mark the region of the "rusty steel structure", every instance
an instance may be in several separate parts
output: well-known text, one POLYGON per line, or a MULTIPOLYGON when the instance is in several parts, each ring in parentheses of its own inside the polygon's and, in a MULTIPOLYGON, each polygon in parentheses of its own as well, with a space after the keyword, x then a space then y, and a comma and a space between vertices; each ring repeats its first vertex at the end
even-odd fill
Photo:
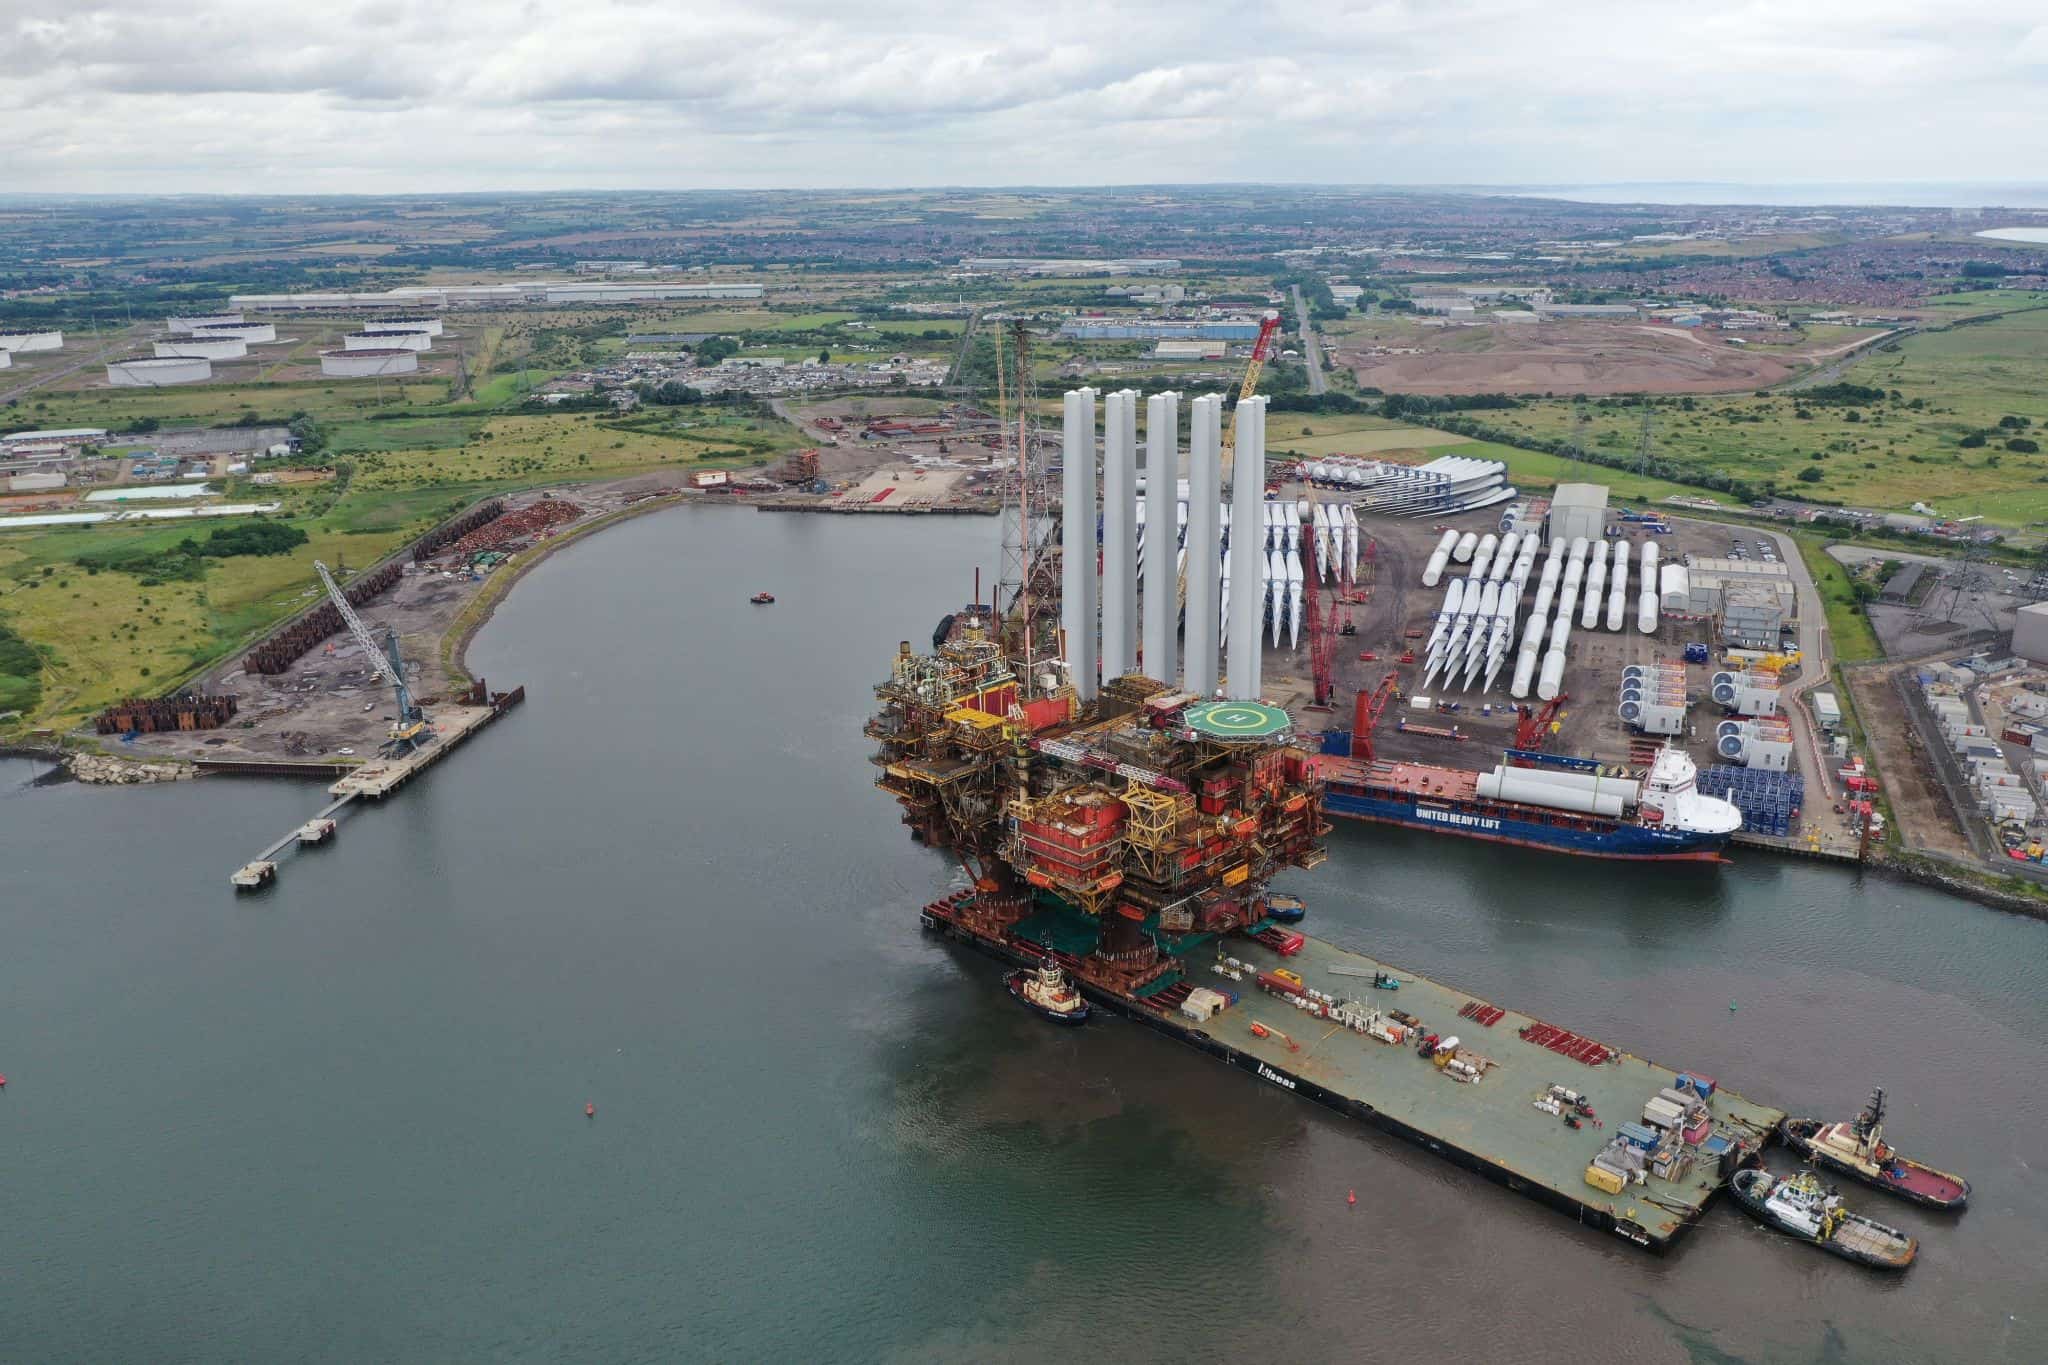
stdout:
POLYGON ((182 692, 162 698, 128 698, 108 708, 94 718, 94 729, 100 735, 218 729, 237 713, 238 699, 232 694, 210 695, 182 692))
MULTIPOLYGON (((252 648, 244 658, 244 668, 247 673, 273 675, 284 673, 302 656, 346 627, 341 615, 332 602, 324 602, 317 607, 290 621, 252 648)), ((344 590, 350 605, 360 606, 396 585, 402 576, 404 566, 396 558, 361 575, 344 590)))
POLYGON ((1255 703, 1206 702, 1136 673, 1111 680, 1095 703, 1083 705, 1068 684, 1028 697, 1001 640, 972 622, 926 655, 901 645, 889 678, 875 687, 879 708, 867 725, 879 787, 895 798, 915 839, 956 856, 973 881, 973 891, 926 909, 1012 955, 1056 957, 1089 986, 1169 1006, 1197 984, 1185 976, 1185 955, 1225 934, 1263 928, 1267 879, 1285 867, 1311 867, 1322 860, 1321 782, 1315 756, 1295 742, 1283 711, 1255 703))
POLYGON ((491 499, 464 514, 446 522, 423 535, 413 546, 411 558, 414 563, 424 563, 445 547, 503 515, 505 508, 503 499, 491 499))

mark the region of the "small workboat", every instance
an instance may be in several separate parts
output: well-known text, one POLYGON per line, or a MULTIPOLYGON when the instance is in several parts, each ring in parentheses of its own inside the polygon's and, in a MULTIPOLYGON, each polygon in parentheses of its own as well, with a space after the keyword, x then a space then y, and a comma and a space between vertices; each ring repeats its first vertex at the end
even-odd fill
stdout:
POLYGON ((1819 1119, 1787 1117, 1780 1126, 1787 1145, 1817 1164, 1923 1206, 1954 1210, 1965 1208, 1971 1188, 1968 1181, 1901 1156, 1882 1138, 1885 1092, 1879 1087, 1862 1113, 1854 1121, 1828 1123, 1819 1119))
POLYGON ((1011 995, 1027 1008, 1053 1022, 1071 1025, 1080 1024, 1090 1016, 1091 1008, 1056 963, 1048 959, 1035 969, 1019 969, 1006 975, 1005 983, 1011 995))
POLYGON ((773 594, 765 591, 753 594, 749 599, 752 604, 773 604, 776 600, 773 594))
POLYGON ((1265 918, 1282 923, 1295 923, 1302 920, 1305 914, 1305 903, 1297 897, 1269 893, 1264 897, 1265 918))
POLYGON ((1901 1270, 1912 1264, 1919 1246, 1915 1238, 1844 1208, 1838 1195, 1824 1186, 1811 1171, 1782 1179, 1759 1167, 1738 1170, 1730 1181, 1730 1191, 1745 1211, 1764 1224, 1844 1258, 1873 1268, 1901 1270))

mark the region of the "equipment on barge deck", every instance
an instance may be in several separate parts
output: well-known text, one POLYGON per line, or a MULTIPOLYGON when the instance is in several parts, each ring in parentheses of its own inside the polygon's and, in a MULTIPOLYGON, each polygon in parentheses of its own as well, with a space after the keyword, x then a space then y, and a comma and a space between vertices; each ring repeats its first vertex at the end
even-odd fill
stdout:
POLYGON ((1878 1269, 1904 1270, 1917 1255, 1918 1239, 1846 1209, 1837 1193, 1825 1188, 1810 1171, 1782 1179, 1754 1166, 1735 1172, 1728 1188, 1742 1208, 1758 1221, 1851 1261, 1878 1269))
POLYGON ((1968 1181, 1901 1156, 1882 1137, 1886 1093, 1879 1087, 1861 1114, 1853 1121, 1830 1123, 1818 1119, 1786 1117, 1780 1128, 1787 1144, 1817 1164, 1918 1204, 1955 1211, 1966 1207, 1971 1188, 1968 1181))

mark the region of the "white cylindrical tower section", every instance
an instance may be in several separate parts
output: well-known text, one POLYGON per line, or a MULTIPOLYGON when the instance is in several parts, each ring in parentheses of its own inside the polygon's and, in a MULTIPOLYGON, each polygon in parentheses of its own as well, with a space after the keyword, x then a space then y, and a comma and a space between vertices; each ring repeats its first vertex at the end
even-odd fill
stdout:
POLYGON ((1192 401, 1190 415, 1189 505, 1186 544, 1187 586, 1186 591, 1184 689, 1204 698, 1215 695, 1218 682, 1219 630, 1221 397, 1207 394, 1192 401))
MULTIPOLYGON (((1231 576, 1234 584, 1225 686, 1227 697, 1237 700, 1257 700, 1261 685, 1261 595, 1249 588, 1261 582, 1262 557, 1252 537, 1233 536, 1231 547, 1231 576)), ((1237 443, 1232 473, 1232 501, 1234 525, 1258 526, 1264 497, 1264 424, 1266 401, 1262 396, 1242 400, 1236 412, 1237 443)))
POLYGON ((1142 665, 1146 676, 1171 685, 1177 677, 1177 621, 1176 490, 1178 486, 1178 393, 1167 392, 1148 397, 1146 407, 1146 499, 1149 543, 1145 563, 1142 646, 1142 665))
POLYGON ((1136 392, 1123 390, 1107 395, 1103 409, 1102 542, 1101 598, 1102 604, 1101 671, 1105 680, 1122 676, 1136 668, 1136 510, 1135 494, 1136 392))
POLYGON ((1081 701, 1093 700, 1098 690, 1096 643, 1097 626, 1095 424, 1095 389, 1081 388, 1067 392, 1064 398, 1062 520, 1062 590, 1061 621, 1072 682, 1081 701))
POLYGON ((1639 633, 1647 635, 1655 633, 1658 621, 1658 598, 1655 589, 1645 587, 1639 594, 1637 614, 1637 628, 1639 633))
POLYGON ((1475 553, 1479 542, 1478 533, 1466 532, 1455 543, 1451 557, 1460 564, 1470 563, 1475 553))

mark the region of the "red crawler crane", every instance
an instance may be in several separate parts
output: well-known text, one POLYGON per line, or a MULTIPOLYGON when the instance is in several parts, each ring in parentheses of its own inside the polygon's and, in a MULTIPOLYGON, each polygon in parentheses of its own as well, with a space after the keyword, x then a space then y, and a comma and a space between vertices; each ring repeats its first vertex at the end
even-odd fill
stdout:
POLYGON ((1387 704, 1398 695, 1398 671, 1388 671, 1375 690, 1369 693, 1361 689, 1357 696, 1350 749, 1350 756, 1370 763, 1374 757, 1372 734, 1387 704))
POLYGON ((1541 750, 1551 724, 1569 697, 1562 693, 1536 711, 1525 705, 1517 708, 1519 715, 1513 746, 1520 750, 1541 750))

